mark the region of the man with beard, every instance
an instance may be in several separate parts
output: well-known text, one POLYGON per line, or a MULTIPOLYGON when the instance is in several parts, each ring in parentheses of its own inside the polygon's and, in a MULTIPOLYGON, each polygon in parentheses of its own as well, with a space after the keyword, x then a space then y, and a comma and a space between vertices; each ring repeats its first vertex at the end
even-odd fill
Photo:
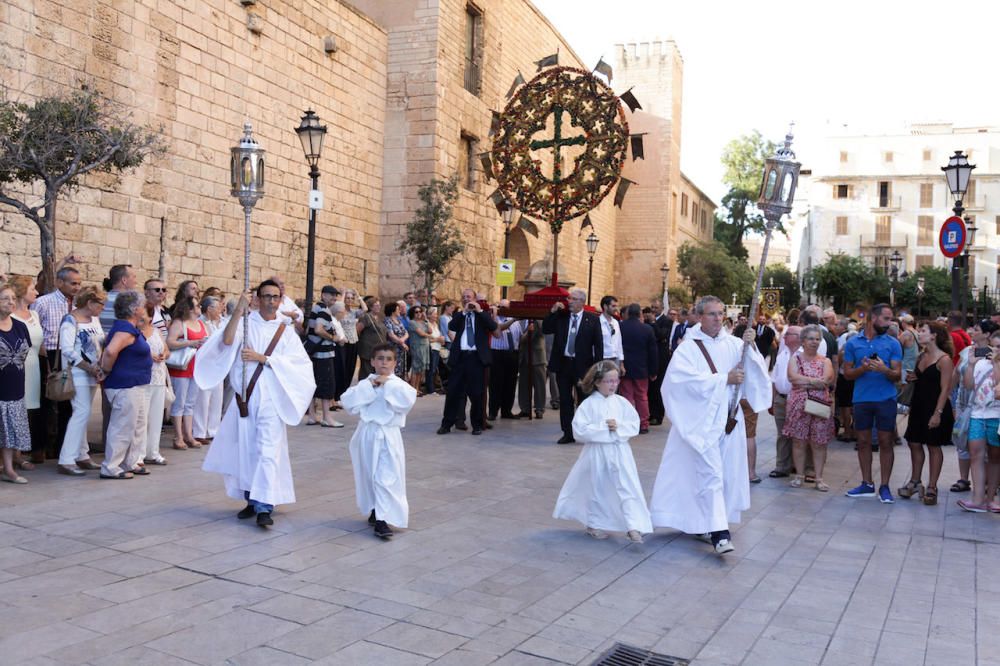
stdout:
POLYGON ((853 407, 859 464, 863 483, 845 493, 849 498, 874 497, 876 493, 872 475, 872 428, 877 428, 880 459, 881 484, 878 490, 878 497, 882 503, 893 503, 894 499, 888 486, 894 461, 893 436, 896 424, 896 386, 901 377, 902 349, 898 341, 887 333, 894 313, 888 304, 877 304, 872 307, 863 331, 848 341, 844 353, 844 377, 854 381, 853 407))

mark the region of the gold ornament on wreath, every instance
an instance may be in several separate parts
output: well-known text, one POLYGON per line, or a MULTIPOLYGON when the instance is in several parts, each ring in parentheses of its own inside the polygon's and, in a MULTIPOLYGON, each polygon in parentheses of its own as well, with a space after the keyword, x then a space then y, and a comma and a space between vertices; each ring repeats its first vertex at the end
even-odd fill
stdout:
POLYGON ((501 190, 509 195, 514 204, 522 213, 548 222, 553 233, 558 234, 564 222, 587 213, 598 205, 618 182, 629 143, 629 129, 619 98, 608 86, 585 70, 569 67, 554 67, 543 72, 519 88, 500 116, 492 150, 494 173, 501 190), (543 162, 536 154, 551 156, 551 175, 543 172, 543 162), (565 153, 574 148, 579 154, 567 162, 565 153))

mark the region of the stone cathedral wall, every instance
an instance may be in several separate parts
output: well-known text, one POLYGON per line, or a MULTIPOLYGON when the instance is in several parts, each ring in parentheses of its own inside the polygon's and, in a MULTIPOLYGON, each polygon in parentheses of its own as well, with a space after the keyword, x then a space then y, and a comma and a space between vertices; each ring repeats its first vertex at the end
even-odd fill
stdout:
MULTIPOLYGON (((316 285, 332 281, 374 291, 378 289, 379 210, 383 184, 383 147, 388 39, 385 29, 349 5, 335 0, 258 3, 245 7, 234 0, 6 0, 0 4, 0 80, 10 95, 28 99, 81 83, 92 85, 126 107, 137 122, 162 128, 168 154, 123 177, 90 176, 78 191, 64 194, 59 205, 56 246, 60 256, 72 250, 86 259, 85 281, 98 282, 112 263, 132 263, 142 278, 157 273, 162 249, 167 278, 172 285, 191 276, 232 293, 242 285, 243 211, 229 194, 228 173, 229 150, 239 139, 243 122, 249 120, 267 154, 267 194, 253 213, 252 282, 276 272, 286 277, 291 291, 300 295, 305 280, 308 170, 295 129, 304 110, 312 107, 329 129, 319 167, 326 205, 318 217, 316 285), (326 35, 335 38, 337 51, 329 55, 323 50, 326 35)), ((34 274, 40 267, 37 230, 27 219, 5 208, 0 209, 0 271, 34 274)))

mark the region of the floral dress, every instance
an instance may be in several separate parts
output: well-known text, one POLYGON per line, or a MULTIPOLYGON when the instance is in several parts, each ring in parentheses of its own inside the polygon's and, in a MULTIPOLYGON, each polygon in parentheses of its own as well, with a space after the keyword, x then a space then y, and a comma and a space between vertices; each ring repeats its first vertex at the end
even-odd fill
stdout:
POLYGON ((0 331, 0 447, 24 451, 31 450, 31 441, 24 399, 25 395, 25 372, 26 360, 32 352, 30 334, 26 324, 12 317, 8 320, 12 323, 10 331, 0 331))
MULTIPOLYGON (((782 434, 793 439, 825 445, 835 436, 835 425, 832 415, 827 418, 816 417, 805 412, 805 404, 807 397, 828 402, 830 401, 829 391, 825 389, 808 389, 794 386, 787 400, 785 423, 782 434)), ((818 356, 811 361, 805 361, 799 353, 792 358, 798 365, 799 374, 805 377, 820 379, 824 373, 824 358, 818 356)))
MULTIPOLYGON (((387 317, 384 321, 387 331, 397 338, 401 339, 406 336, 408 332, 405 325, 400 321, 393 317, 387 317)), ((395 344, 396 350, 396 357, 395 374, 399 377, 405 379, 406 369, 406 353, 401 345, 395 344)))

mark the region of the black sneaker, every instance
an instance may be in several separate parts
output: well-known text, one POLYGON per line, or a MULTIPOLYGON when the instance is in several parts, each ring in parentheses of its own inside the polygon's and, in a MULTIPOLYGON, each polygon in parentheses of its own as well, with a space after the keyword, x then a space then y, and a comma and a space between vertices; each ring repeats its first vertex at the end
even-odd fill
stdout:
POLYGON ((375 510, 373 509, 370 514, 367 521, 369 525, 373 525, 376 523, 376 519, 375 510))
POLYGON ((386 522, 383 520, 376 520, 374 523, 374 535, 387 540, 393 536, 393 532, 386 522))
POLYGON ((256 512, 252 505, 249 504, 237 513, 237 518, 241 520, 250 518, 254 516, 256 512))
POLYGON ((273 520, 270 512, 261 512, 257 513, 256 522, 258 526, 263 527, 267 527, 273 525, 273 520))

